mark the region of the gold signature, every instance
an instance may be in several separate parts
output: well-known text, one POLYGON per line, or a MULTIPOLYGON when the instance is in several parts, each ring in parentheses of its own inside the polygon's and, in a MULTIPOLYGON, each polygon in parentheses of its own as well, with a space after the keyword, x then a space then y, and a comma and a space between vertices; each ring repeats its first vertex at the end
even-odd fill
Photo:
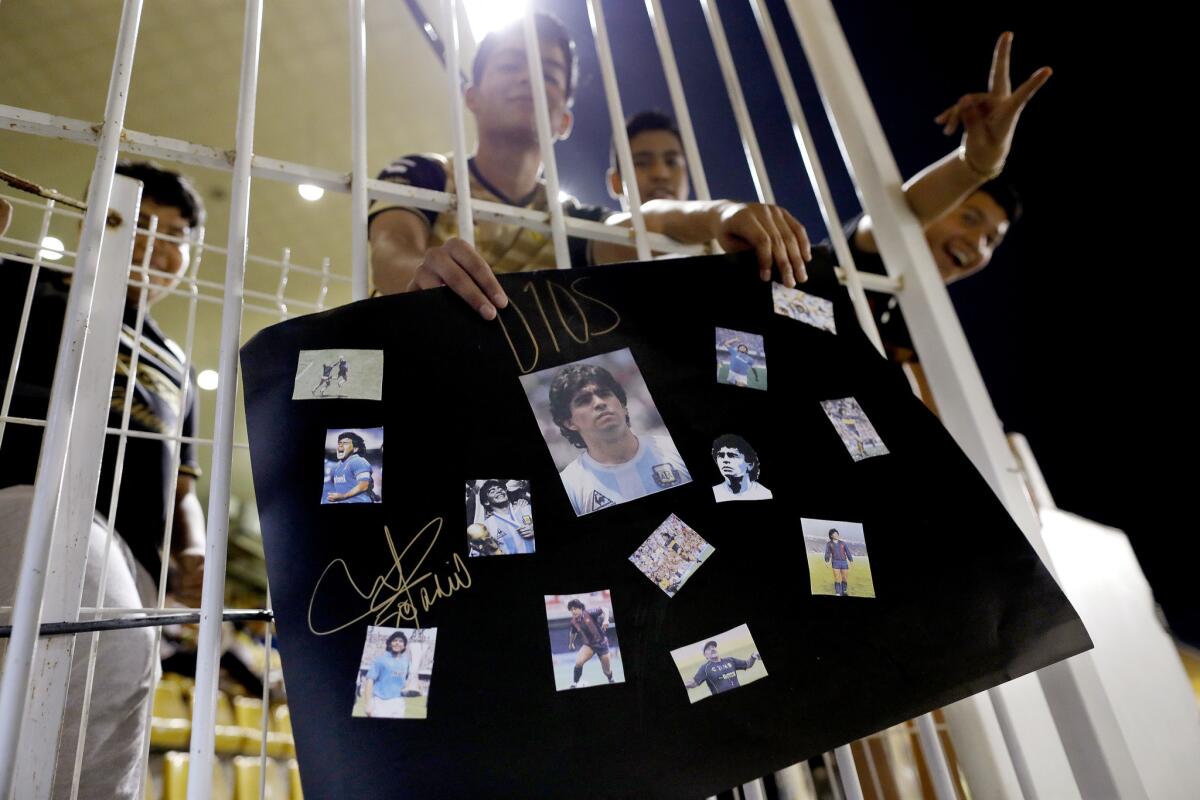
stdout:
POLYGON ((394 565, 388 572, 375 578, 368 591, 364 591, 354 579, 344 559, 335 559, 324 570, 314 586, 308 610, 308 622, 311 633, 319 636, 333 634, 374 615, 374 625, 402 627, 401 622, 408 622, 420 629, 419 613, 427 612, 439 600, 471 586, 471 576, 461 556, 456 553, 452 556, 453 571, 446 576, 438 575, 431 571, 415 574, 421 567, 441 532, 443 519, 439 516, 426 524, 401 551, 397 552, 393 538, 386 525, 383 530, 394 565), (369 604, 365 612, 351 620, 330 629, 320 630, 313 625, 313 610, 317 603, 317 597, 329 572, 339 566, 350 588, 369 604), (411 568, 404 565, 405 557, 432 528, 427 544, 411 568))

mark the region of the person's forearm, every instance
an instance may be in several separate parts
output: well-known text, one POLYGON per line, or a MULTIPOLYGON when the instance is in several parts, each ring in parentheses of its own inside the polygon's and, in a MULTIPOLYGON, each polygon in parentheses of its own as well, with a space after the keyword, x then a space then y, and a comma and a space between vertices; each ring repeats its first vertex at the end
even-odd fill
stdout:
POLYGON ((719 236, 722 213, 735 204, 725 200, 697 201, 653 200, 641 206, 648 232, 664 234, 682 243, 693 244, 706 242, 719 236))
POLYGON ((413 278, 421 262, 421 258, 410 255, 410 249, 406 243, 403 248, 390 236, 385 234, 373 238, 371 244, 371 264, 373 284, 376 290, 385 295, 408 292, 413 278))
POLYGON ((369 483, 365 481, 360 481, 351 489, 341 495, 344 500, 361 494, 369 490, 369 483))
MULTIPOLYGON (((959 156, 960 151, 956 150, 920 171, 904 184, 904 198, 923 228, 927 228, 959 205, 983 184, 983 177, 971 169, 959 156)), ((869 215, 863 215, 855 232, 855 246, 866 252, 877 253, 878 249, 873 233, 872 221, 869 215)))
POLYGON ((177 495, 172 527, 171 552, 176 553, 192 550, 203 551, 206 543, 204 514, 199 498, 192 491, 181 495, 177 495))
POLYGON ((959 155, 960 150, 956 150, 928 166, 909 179, 904 185, 904 194, 906 201, 924 228, 958 206, 984 183, 984 176, 970 167, 959 155))

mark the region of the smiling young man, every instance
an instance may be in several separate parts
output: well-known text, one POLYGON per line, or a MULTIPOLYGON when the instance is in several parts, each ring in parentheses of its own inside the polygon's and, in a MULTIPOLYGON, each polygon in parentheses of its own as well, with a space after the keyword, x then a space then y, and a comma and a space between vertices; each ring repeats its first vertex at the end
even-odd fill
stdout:
MULTIPOLYGON (((474 249, 458 238, 456 212, 425 212, 390 201, 373 204, 369 220, 372 277, 377 291, 386 294, 448 286, 488 320, 509 302, 493 273, 555 267, 555 255, 551 235, 515 224, 476 220, 474 249)), ((534 107, 521 22, 486 35, 476 53, 464 102, 476 121, 478 148, 468 163, 472 197, 544 212, 548 209, 534 107)), ((779 279, 790 286, 807 278, 804 263, 812 257, 804 227, 782 208, 753 202, 652 200, 643 209, 647 229, 689 244, 717 240, 725 250, 755 250, 761 277, 769 279, 773 265, 779 270, 779 279)), ((578 77, 574 44, 562 22, 541 12, 536 20, 552 137, 567 138, 574 120, 570 109, 578 77)), ((396 160, 379 175, 382 180, 454 193, 453 159, 440 154, 416 154, 396 160)), ((572 266, 608 263, 636 258, 636 250, 631 246, 569 238, 572 266)), ((562 200, 565 215, 617 225, 630 225, 629 216, 582 204, 569 197, 562 200)))

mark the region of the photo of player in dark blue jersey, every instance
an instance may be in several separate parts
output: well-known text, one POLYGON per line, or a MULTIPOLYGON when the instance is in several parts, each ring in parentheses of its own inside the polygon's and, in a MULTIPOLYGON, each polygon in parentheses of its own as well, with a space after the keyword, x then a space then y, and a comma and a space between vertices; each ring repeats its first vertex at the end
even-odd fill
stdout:
POLYGON ((612 613, 611 597, 607 590, 576 596, 551 595, 545 597, 556 689, 560 691, 596 685, 624 683, 624 676, 612 613))
POLYGON ((382 462, 383 428, 344 430, 332 429, 327 432, 323 490, 321 504, 369 504, 382 502, 382 462))
POLYGON ((715 333, 717 381, 721 383, 762 390, 767 390, 767 365, 764 341, 762 335, 720 327, 716 327, 715 333))
POLYGON ((768 675, 747 625, 743 625, 715 636, 701 644, 697 643, 673 650, 671 654, 692 702, 738 688, 768 675))

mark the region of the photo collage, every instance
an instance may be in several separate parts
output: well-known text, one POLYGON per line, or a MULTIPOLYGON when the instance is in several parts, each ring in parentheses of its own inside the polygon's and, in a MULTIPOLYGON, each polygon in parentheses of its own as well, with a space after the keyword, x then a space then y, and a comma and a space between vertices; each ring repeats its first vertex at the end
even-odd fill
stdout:
MULTIPOLYGON (((625 348, 520 376, 520 382, 575 516, 584 516, 694 482, 694 475, 669 431, 630 349, 625 348)), ((549 677, 558 692, 626 682, 611 589, 597 588, 543 596, 551 660, 549 677)), ((423 719, 428 716, 437 630, 367 626, 351 711, 356 718, 423 719)), ((465 475, 465 556, 535 556, 534 488, 526 475, 465 475)), ((733 628, 667 651, 690 703, 744 686, 769 675, 747 622, 733 628)), ((874 598, 875 592, 862 522, 801 517, 796 520, 803 534, 812 596, 874 598)), ((321 505, 384 504, 383 426, 326 428, 321 505)), ((706 563, 721 560, 716 548, 698 531, 673 513, 647 534, 627 561, 671 600, 698 574, 716 575, 706 563)), ((293 400, 382 399, 383 351, 326 349, 299 352, 293 400)), ((719 433, 711 443, 713 502, 772 502, 771 478, 753 444, 736 432, 719 433)), ((766 341, 762 334, 717 326, 714 331, 717 385, 768 392, 766 341)), ((820 405, 853 463, 890 453, 856 397, 823 400, 820 405)), ((775 283, 771 295, 776 314, 836 336, 831 302, 775 283)))

